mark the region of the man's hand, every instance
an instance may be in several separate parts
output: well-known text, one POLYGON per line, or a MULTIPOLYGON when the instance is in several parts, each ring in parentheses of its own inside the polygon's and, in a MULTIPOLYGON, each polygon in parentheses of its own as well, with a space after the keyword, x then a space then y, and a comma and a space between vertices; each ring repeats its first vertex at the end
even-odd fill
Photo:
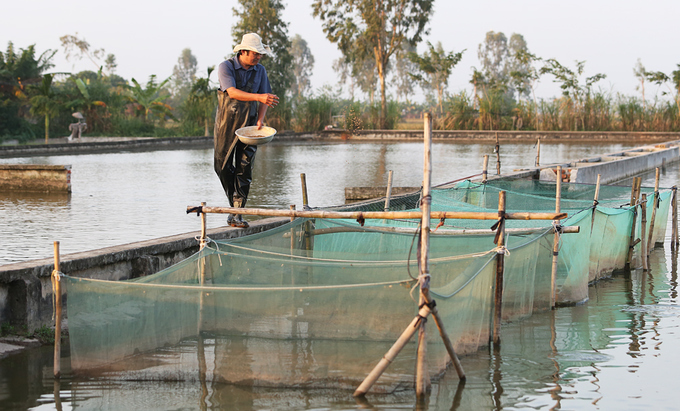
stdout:
POLYGON ((260 97, 259 102, 266 105, 270 107, 274 107, 278 104, 279 100, 278 96, 273 94, 265 93, 266 94, 261 94, 260 97))

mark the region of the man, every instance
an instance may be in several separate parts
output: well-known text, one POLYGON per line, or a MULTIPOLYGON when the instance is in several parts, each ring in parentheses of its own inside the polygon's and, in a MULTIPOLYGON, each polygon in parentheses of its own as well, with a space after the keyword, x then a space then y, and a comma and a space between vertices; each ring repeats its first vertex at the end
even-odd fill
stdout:
MULTIPOLYGON (((278 103, 278 97, 272 93, 266 70, 259 62, 263 54, 271 55, 271 49, 262 43, 260 36, 254 33, 244 34, 241 43, 234 48, 235 56, 221 63, 218 68, 218 77, 220 85, 218 96, 218 104, 214 132, 214 167, 229 201, 230 206, 237 208, 245 207, 252 178, 252 166, 257 148, 240 142, 234 132, 243 127, 257 125, 258 129, 262 128, 268 107, 275 107, 278 103)), ((233 227, 247 228, 249 224, 239 215, 229 214, 228 224, 233 227)))

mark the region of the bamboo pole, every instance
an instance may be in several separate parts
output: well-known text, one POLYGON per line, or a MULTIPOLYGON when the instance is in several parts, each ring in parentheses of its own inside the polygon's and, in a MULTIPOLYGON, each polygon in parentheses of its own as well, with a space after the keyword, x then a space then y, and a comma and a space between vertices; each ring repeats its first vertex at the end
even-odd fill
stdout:
POLYGON ((62 306, 60 279, 60 262, 59 241, 54 241, 54 270, 52 273, 52 282, 55 301, 55 330, 54 353, 54 378, 59 379, 61 375, 61 363, 60 359, 61 349, 61 328, 62 306))
POLYGON ((630 204, 632 208, 633 217, 631 231, 629 239, 629 247, 627 259, 626 264, 626 269, 631 269, 634 249, 635 245, 640 241, 635 239, 637 216, 637 207, 638 203, 637 199, 638 181, 639 177, 634 177, 632 187, 631 200, 630 204))
POLYGON ((537 143, 536 158, 535 162, 535 166, 538 167, 540 166, 540 147, 541 141, 540 143, 540 138, 538 138, 537 143))
POLYGON ((393 170, 390 170, 388 174, 388 180, 386 196, 384 211, 388 213, 390 206, 391 195, 393 180, 393 170))
POLYGON ((497 161, 496 167, 497 171, 497 175, 501 175, 501 170, 500 151, 500 146, 499 141, 498 132, 495 133, 496 137, 496 141, 495 150, 497 161))
MULTIPOLYGON (((441 318, 435 305, 430 309, 441 338, 450 357, 453 365, 456 370, 459 379, 464 380, 466 379, 465 373, 463 369, 459 359, 454 350, 453 345, 447 333, 446 332, 444 324, 441 318)), ((429 294, 429 289, 428 293, 424 293, 423 297, 426 303, 429 304, 431 300, 429 294)))
POLYGON ((502 301, 503 293, 504 259, 505 235, 505 225, 504 221, 505 209, 505 203, 506 195, 505 191, 499 191, 498 214, 499 223, 497 229, 497 248, 499 249, 496 256, 496 277, 494 303, 493 340, 494 345, 498 346, 500 343, 500 326, 502 318, 502 301))
MULTIPOLYGON (((432 172, 431 155, 432 129, 432 121, 430 113, 425 113, 424 118, 424 151, 423 190, 421 204, 422 215, 421 220, 420 255, 420 271, 419 275, 420 289, 419 306, 426 302, 424 297, 429 291, 429 282, 430 278, 429 267, 429 245, 430 223, 431 199, 431 176, 432 172)), ((426 330, 426 321, 424 320, 420 323, 419 332, 419 340, 417 357, 416 378, 416 395, 418 399, 423 399, 431 389, 426 356, 427 349, 426 330)))
MULTIPOLYGON (((243 215, 251 215, 281 217, 319 218, 342 219, 422 219, 422 211, 393 211, 389 212, 379 211, 371 211, 361 212, 357 211, 345 212, 314 210, 284 210, 224 207, 207 207, 187 206, 187 213, 196 212, 226 214, 238 212, 243 215)), ((432 219, 464 219, 487 220, 498 220, 498 214, 493 212, 441 211, 432 211, 430 214, 432 219)), ((513 212, 505 214, 506 219, 527 220, 560 220, 567 218, 567 213, 555 213, 513 212)))
MULTIPOLYGON (((200 249, 202 249, 205 247, 206 243, 207 232, 206 215, 205 213, 201 213, 201 230, 200 245, 200 249)), ((206 206, 206 202, 201 202, 201 207, 205 207, 206 206)))
POLYGON ((592 205, 596 206, 598 204, 600 189, 601 174, 598 174, 597 176, 596 187, 594 197, 594 204, 592 205))
POLYGON ((410 340, 418 329, 418 325, 422 319, 427 318, 431 311, 427 305, 423 305, 419 310, 418 314, 405 329, 397 340, 374 368, 355 391, 353 395, 356 397, 365 395, 390 364, 392 363, 399 353, 410 340))
POLYGON ((652 205, 651 218, 649 225, 649 231, 647 245, 645 252, 648 258, 651 250, 655 248, 655 240, 654 235, 657 205, 659 200, 659 190, 660 172, 660 168, 656 167, 655 182, 652 205))
MULTIPOLYGON (((554 235, 553 250, 551 272, 551 308, 555 307, 557 298, 556 297, 557 290, 556 285, 556 281, 558 266, 560 234, 559 230, 555 229, 554 235)), ((561 194, 562 172, 561 166, 557 166, 556 195, 555 209, 558 214, 561 209, 561 194)), ((557 226, 560 221, 555 220, 553 225, 557 226)))
MULTIPOLYGON (((333 227, 321 229, 315 229, 311 230, 311 235, 314 236, 339 233, 352 232, 364 232, 367 230, 395 233, 403 233, 414 234, 417 230, 416 228, 400 227, 390 227, 364 226, 363 228, 359 227, 333 227)), ((452 236, 475 235, 489 235, 489 229, 443 229, 441 228, 436 231, 431 232, 430 235, 439 236, 452 236)), ((537 227, 535 228, 505 228, 506 234, 522 235, 544 233, 548 227, 537 227)), ((566 226, 561 229, 561 234, 576 233, 580 232, 580 226, 566 226)), ((283 233, 283 238, 287 238, 291 237, 291 233, 283 233)), ((554 227, 549 231, 554 232, 554 227)))
POLYGON ((482 179, 482 183, 486 183, 488 180, 488 171, 489 155, 484 155, 483 164, 482 179))
POLYGON ((672 186, 672 226, 671 245, 671 249, 673 250, 677 249, 678 241, 678 218, 677 195, 677 186, 672 186))
POLYGON ((300 176, 301 180, 301 184, 303 200, 303 209, 308 209, 308 195, 307 188, 306 177, 305 173, 301 173, 300 176))
POLYGON ((646 227, 647 219, 646 215, 647 211, 646 202, 647 202, 647 198, 646 194, 642 194, 640 203, 641 211, 641 255, 642 265, 643 271, 648 271, 648 246, 646 234, 646 227))

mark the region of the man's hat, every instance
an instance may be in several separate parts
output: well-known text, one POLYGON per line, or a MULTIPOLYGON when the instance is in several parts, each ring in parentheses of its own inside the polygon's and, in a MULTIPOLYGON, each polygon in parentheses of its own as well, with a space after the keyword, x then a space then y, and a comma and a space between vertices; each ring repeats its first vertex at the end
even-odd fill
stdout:
POLYGON ((237 45, 233 50, 235 53, 241 50, 248 50, 258 52, 256 53, 271 55, 272 51, 269 46, 263 44, 259 35, 254 33, 248 33, 243 36, 241 44, 237 45))

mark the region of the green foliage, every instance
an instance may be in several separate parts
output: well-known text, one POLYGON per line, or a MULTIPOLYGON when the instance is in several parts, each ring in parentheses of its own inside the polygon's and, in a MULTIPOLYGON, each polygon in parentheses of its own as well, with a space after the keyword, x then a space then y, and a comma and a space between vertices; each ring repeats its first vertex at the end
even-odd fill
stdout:
POLYGON ((293 124, 293 130, 297 132, 310 131, 319 131, 323 130, 325 126, 332 123, 333 106, 333 102, 327 94, 302 100, 296 107, 293 124))
POLYGON ((1 324, 0 325, 0 336, 15 335, 16 335, 18 331, 17 330, 14 326, 9 323, 3 323, 1 324))
POLYGON ((162 93, 163 87, 169 82, 170 78, 164 80, 160 83, 156 83, 156 75, 151 75, 145 87, 142 87, 133 77, 131 80, 134 85, 126 88, 131 92, 128 96, 129 101, 134 104, 137 114, 145 120, 143 121, 148 121, 150 115, 154 115, 158 116, 162 119, 166 116, 173 118, 172 107, 162 102, 170 96, 162 93))
POLYGON ((408 55, 409 59, 416 64, 417 69, 421 73, 411 74, 412 78, 421 84, 426 89, 433 89, 437 91, 437 95, 439 112, 443 113, 443 103, 444 93, 448 85, 448 80, 454 67, 462 59, 463 51, 456 53, 452 52, 446 53, 443 49, 440 41, 435 48, 428 40, 428 50, 422 57, 413 52, 408 55))
POLYGON ((38 339, 41 343, 45 345, 49 345, 54 344, 55 340, 55 330, 51 329, 46 326, 43 326, 34 330, 31 337, 38 339))
POLYGON ((184 114, 183 127, 189 127, 187 130, 192 128, 188 123, 199 124, 203 127, 203 136, 210 136, 210 120, 214 117, 214 113, 217 103, 217 88, 211 86, 210 81, 210 75, 214 70, 214 66, 207 68, 207 77, 196 79, 191 86, 189 95, 182 107, 182 110, 184 114))

